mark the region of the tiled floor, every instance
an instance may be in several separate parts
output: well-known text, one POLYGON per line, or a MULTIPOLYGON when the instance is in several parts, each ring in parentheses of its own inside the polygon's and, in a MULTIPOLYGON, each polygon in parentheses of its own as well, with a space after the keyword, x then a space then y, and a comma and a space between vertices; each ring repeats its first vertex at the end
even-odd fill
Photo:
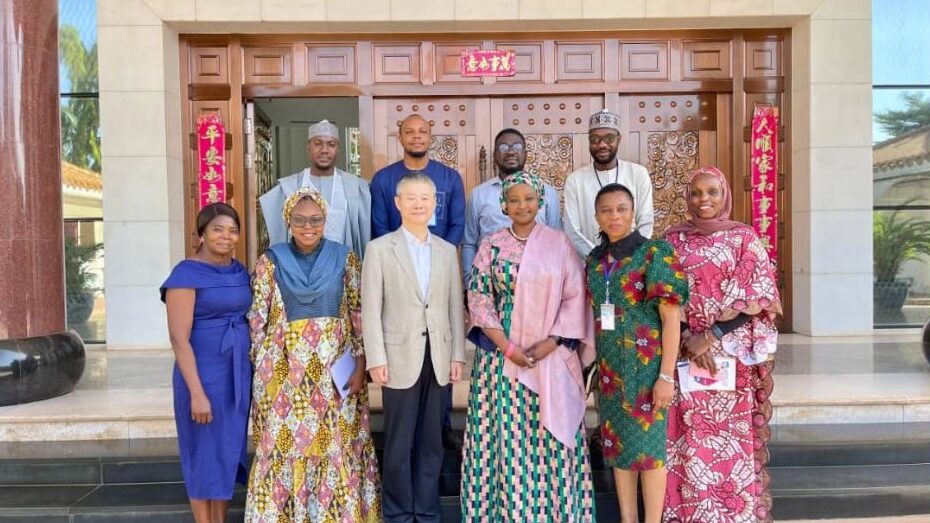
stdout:
MULTIPOLYGON (((930 420, 930 367, 923 357, 917 332, 879 332, 873 336, 814 338, 793 334, 781 335, 776 362, 773 425, 785 427, 796 424, 848 423, 894 423, 930 420)), ((84 376, 76 391, 66 396, 30 404, 0 408, 0 441, 40 439, 131 439, 141 437, 171 437, 174 431, 172 415, 171 380, 173 357, 169 350, 107 350, 102 346, 90 346, 84 376)), ((465 409, 468 385, 466 381, 455 387, 454 402, 457 409, 465 409)), ((374 410, 380 409, 380 391, 372 385, 371 402, 374 410)))

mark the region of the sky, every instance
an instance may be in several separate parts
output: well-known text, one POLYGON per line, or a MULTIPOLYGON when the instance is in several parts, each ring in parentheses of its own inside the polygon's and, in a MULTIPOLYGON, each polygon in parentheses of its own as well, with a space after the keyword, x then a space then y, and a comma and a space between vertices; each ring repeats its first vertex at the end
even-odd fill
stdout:
MULTIPOLYGON (((903 90, 899 89, 881 89, 881 85, 926 84, 925 88, 909 89, 923 92, 930 98, 930 0, 873 0, 872 43, 873 55, 872 59, 873 79, 873 113, 901 107, 900 96, 903 90)), ((873 123, 873 141, 880 142, 889 137, 879 126, 873 123)))

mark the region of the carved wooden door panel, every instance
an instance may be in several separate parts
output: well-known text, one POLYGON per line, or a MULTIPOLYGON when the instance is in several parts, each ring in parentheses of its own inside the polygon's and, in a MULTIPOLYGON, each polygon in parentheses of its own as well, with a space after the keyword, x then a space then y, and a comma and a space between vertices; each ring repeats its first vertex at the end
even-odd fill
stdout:
MULTIPOLYGON (((659 237, 671 226, 684 220, 687 212, 686 189, 689 173, 698 167, 706 165, 717 165, 729 178, 733 186, 729 149, 729 96, 713 94, 691 94, 687 95, 634 95, 620 97, 620 110, 622 133, 620 157, 646 166, 653 181, 655 216, 654 237, 659 237)), ((746 217, 734 216, 739 220, 746 217)))
POLYGON ((568 175, 576 169, 590 162, 587 141, 588 120, 591 114, 603 108, 603 96, 550 96, 545 97, 497 98, 491 100, 491 136, 489 140, 489 160, 488 177, 494 176, 492 141, 497 132, 505 128, 515 128, 524 134, 527 142, 527 160, 525 170, 540 177, 559 191, 560 196, 568 175))
POLYGON ((466 193, 481 181, 478 171, 480 145, 486 140, 488 119, 488 100, 483 98, 420 98, 416 99, 375 99, 374 104, 375 133, 374 142, 375 168, 379 169, 403 158, 403 151, 397 139, 400 122, 407 116, 414 113, 421 115, 430 123, 433 137, 430 149, 431 158, 457 170, 463 177, 466 193))

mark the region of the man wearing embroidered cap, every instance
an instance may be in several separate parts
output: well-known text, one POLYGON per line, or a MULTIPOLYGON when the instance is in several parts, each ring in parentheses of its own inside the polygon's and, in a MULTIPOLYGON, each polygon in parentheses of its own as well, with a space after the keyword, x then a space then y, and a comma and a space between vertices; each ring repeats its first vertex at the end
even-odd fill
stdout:
POLYGON ((628 188, 633 195, 635 212, 634 226, 644 238, 651 238, 654 220, 651 179, 648 172, 644 166, 616 158, 621 140, 619 116, 605 109, 591 116, 589 123, 589 149, 593 162, 568 175, 563 192, 565 209, 564 228, 577 252, 583 259, 599 243, 598 234, 599 229, 595 217, 595 197, 600 188, 611 183, 619 183, 628 188))
POLYGON ((260 197, 259 201, 271 244, 287 242, 288 229, 281 218, 284 203, 288 197, 301 188, 313 188, 321 193, 329 206, 324 234, 325 238, 348 246, 363 258, 365 246, 371 238, 371 199, 368 181, 335 168, 339 150, 339 129, 329 121, 323 120, 309 127, 307 151, 311 166, 299 172, 279 180, 279 184, 260 197))

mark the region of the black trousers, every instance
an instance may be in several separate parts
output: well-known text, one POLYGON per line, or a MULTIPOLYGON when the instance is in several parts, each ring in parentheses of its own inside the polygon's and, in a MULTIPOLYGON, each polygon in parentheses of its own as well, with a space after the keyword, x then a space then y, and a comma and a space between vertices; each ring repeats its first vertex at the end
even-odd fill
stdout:
POLYGON ((385 523, 440 523, 439 482, 443 458, 442 428, 444 388, 436 380, 432 365, 428 341, 419 378, 411 388, 405 389, 382 388, 385 443, 384 447, 382 477, 383 513, 385 523))

